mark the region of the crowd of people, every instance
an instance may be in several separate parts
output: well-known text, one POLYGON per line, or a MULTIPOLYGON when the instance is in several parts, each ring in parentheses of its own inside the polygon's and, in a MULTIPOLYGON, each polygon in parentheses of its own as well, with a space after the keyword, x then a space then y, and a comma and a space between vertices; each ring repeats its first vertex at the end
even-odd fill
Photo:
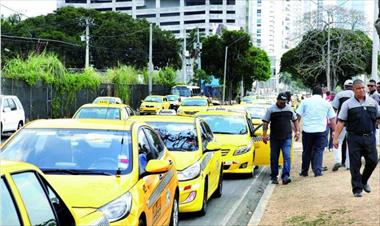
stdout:
POLYGON ((290 155, 292 132, 296 141, 300 138, 300 133, 302 130, 302 164, 299 175, 305 177, 309 176, 310 167, 315 177, 322 176, 327 167, 323 166, 323 153, 327 148, 333 152, 335 163, 332 168, 333 172, 344 166, 351 174, 352 193, 356 197, 363 197, 363 191, 368 193, 372 191, 368 182, 371 175, 378 163, 377 143, 379 134, 378 127, 380 116, 380 83, 370 79, 367 84, 368 92, 366 92, 365 85, 362 80, 358 79, 354 81, 348 79, 344 83, 344 90, 337 93, 331 92, 323 92, 322 87, 314 87, 311 97, 303 99, 295 111, 289 106, 289 93, 279 93, 275 104, 270 107, 263 118, 263 142, 270 140, 271 156, 271 180, 273 184, 278 184, 278 177, 279 171, 278 162, 281 151, 284 159, 281 177, 283 185, 291 182, 290 174, 291 164, 290 155), (362 158, 366 159, 364 169, 361 174, 362 158), (270 137, 266 134, 269 126, 271 132, 270 137))

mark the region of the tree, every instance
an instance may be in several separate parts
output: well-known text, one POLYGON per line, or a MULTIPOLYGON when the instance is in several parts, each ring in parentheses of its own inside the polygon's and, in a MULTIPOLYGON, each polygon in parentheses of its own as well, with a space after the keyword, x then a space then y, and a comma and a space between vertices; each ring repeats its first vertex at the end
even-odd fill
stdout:
MULTIPOLYGON (((368 36, 362 32, 335 28, 331 28, 331 48, 331 55, 330 65, 332 74, 331 79, 331 83, 333 88, 338 84, 342 84, 345 80, 364 73, 369 74, 371 69, 371 49, 372 43, 368 36)), ((281 68, 280 72, 287 72, 291 74, 294 79, 300 79, 306 86, 311 88, 316 85, 324 85, 327 83, 326 76, 327 52, 327 31, 313 30, 307 33, 303 36, 302 40, 295 48, 290 50, 283 55, 281 59, 281 68)))
POLYGON ((270 75, 270 61, 265 51, 259 49, 252 46, 249 35, 243 31, 230 31, 224 30, 221 36, 210 36, 204 39, 203 43, 202 58, 202 68, 209 74, 213 75, 223 81, 225 51, 225 47, 228 46, 226 82, 228 85, 229 100, 231 100, 233 92, 238 86, 239 82, 243 80, 247 88, 250 88, 254 80, 259 80, 263 81, 269 79, 270 75))
MULTIPOLYGON (((85 26, 85 18, 90 18, 93 22, 90 28, 90 63, 97 68, 104 68, 116 66, 120 64, 132 65, 139 69, 146 67, 148 60, 149 38, 149 24, 146 20, 134 19, 128 14, 117 12, 102 12, 82 8, 64 7, 57 10, 45 16, 40 16, 26 19, 22 21, 11 23, 2 18, 1 24, 7 25, 2 28, 2 34, 5 35, 26 37, 39 39, 39 38, 59 40, 63 42, 43 41, 23 40, 19 38, 8 38, 4 35, 2 39, 1 47, 9 49, 11 53, 16 56, 18 55, 24 58, 28 56, 29 52, 33 51, 38 53, 44 51, 57 53, 60 58, 66 67, 82 68, 84 64, 85 43, 81 41, 80 37, 84 34, 85 26)), ((181 64, 178 53, 180 49, 180 44, 170 32, 162 31, 158 26, 154 25, 153 30, 153 63, 156 67, 161 68, 168 66, 179 68, 181 64)))

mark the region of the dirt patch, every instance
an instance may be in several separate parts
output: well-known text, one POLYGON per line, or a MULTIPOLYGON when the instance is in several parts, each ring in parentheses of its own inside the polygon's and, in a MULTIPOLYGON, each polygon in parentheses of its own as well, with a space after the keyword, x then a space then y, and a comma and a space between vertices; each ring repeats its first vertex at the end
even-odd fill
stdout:
POLYGON ((363 198, 356 198, 352 195, 350 179, 350 172, 344 168, 340 168, 337 172, 332 172, 331 169, 333 165, 333 153, 326 151, 324 154, 324 165, 328 167, 328 171, 325 171, 323 177, 314 177, 311 170, 308 177, 300 177, 298 174, 301 167, 301 146, 298 142, 295 146, 296 151, 294 157, 291 174, 292 182, 287 185, 277 185, 269 201, 262 219, 260 225, 335 225, 366 225, 370 226, 375 225, 380 225, 380 165, 378 165, 371 177, 369 183, 372 189, 372 193, 364 193, 363 198))

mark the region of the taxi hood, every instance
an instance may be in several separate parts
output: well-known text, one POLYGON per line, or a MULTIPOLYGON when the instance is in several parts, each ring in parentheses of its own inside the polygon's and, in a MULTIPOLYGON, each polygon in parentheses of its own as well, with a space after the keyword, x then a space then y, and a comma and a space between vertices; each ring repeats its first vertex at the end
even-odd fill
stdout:
POLYGON ((185 169, 193 164, 198 160, 200 159, 201 155, 202 154, 198 151, 187 152, 177 151, 170 151, 170 155, 173 156, 176 168, 176 169, 181 171, 181 170, 185 169))
POLYGON ((185 111, 203 111, 207 110, 208 106, 180 106, 180 110, 185 111))
POLYGON ((79 207, 98 208, 117 198, 126 192, 129 191, 134 184, 131 174, 118 177, 114 176, 92 175, 63 175, 47 174, 46 176, 48 180, 52 185, 56 191, 60 194, 67 204, 74 208, 79 207))
POLYGON ((222 147, 222 149, 225 148, 232 147, 230 146, 235 146, 237 147, 246 145, 250 142, 252 138, 246 134, 245 135, 241 135, 237 134, 236 135, 224 134, 214 134, 216 141, 220 143, 222 147))

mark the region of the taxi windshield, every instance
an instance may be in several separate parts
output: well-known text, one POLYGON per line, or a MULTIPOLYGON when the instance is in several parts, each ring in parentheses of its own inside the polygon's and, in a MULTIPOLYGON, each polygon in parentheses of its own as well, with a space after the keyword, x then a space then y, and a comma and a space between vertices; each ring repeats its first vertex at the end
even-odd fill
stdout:
POLYGON ((130 173, 132 169, 132 153, 131 136, 129 131, 92 130, 84 129, 30 129, 26 128, 21 130, 6 146, 2 147, 0 155, 0 159, 30 162, 37 166, 46 173, 57 174, 66 173, 78 175, 85 174, 107 175, 126 174, 130 173))
POLYGON ((168 101, 177 101, 179 97, 180 96, 174 95, 169 95, 171 96, 167 96, 168 101))
POLYGON ((101 107, 84 107, 79 110, 79 111, 75 116, 75 118, 84 119, 111 119, 120 120, 121 118, 121 113, 119 108, 101 107))
POLYGON ((183 100, 182 105, 185 106, 207 106, 208 104, 208 103, 207 99, 192 99, 191 98, 183 100))
POLYGON ((162 98, 160 97, 149 96, 145 98, 144 101, 147 102, 159 102, 159 103, 163 102, 162 98))
POLYGON ((252 119, 262 119, 264 116, 266 112, 266 109, 261 107, 247 107, 247 110, 249 114, 252 119))
POLYGON ((151 122, 146 122, 150 125, 159 133, 161 137, 169 151, 194 151, 198 150, 198 141, 194 124, 188 123, 151 122))
POLYGON ((215 115, 200 115, 202 116, 198 116, 203 119, 207 123, 214 134, 245 134, 249 131, 247 131, 247 126, 246 121, 244 117, 235 116, 215 115))

